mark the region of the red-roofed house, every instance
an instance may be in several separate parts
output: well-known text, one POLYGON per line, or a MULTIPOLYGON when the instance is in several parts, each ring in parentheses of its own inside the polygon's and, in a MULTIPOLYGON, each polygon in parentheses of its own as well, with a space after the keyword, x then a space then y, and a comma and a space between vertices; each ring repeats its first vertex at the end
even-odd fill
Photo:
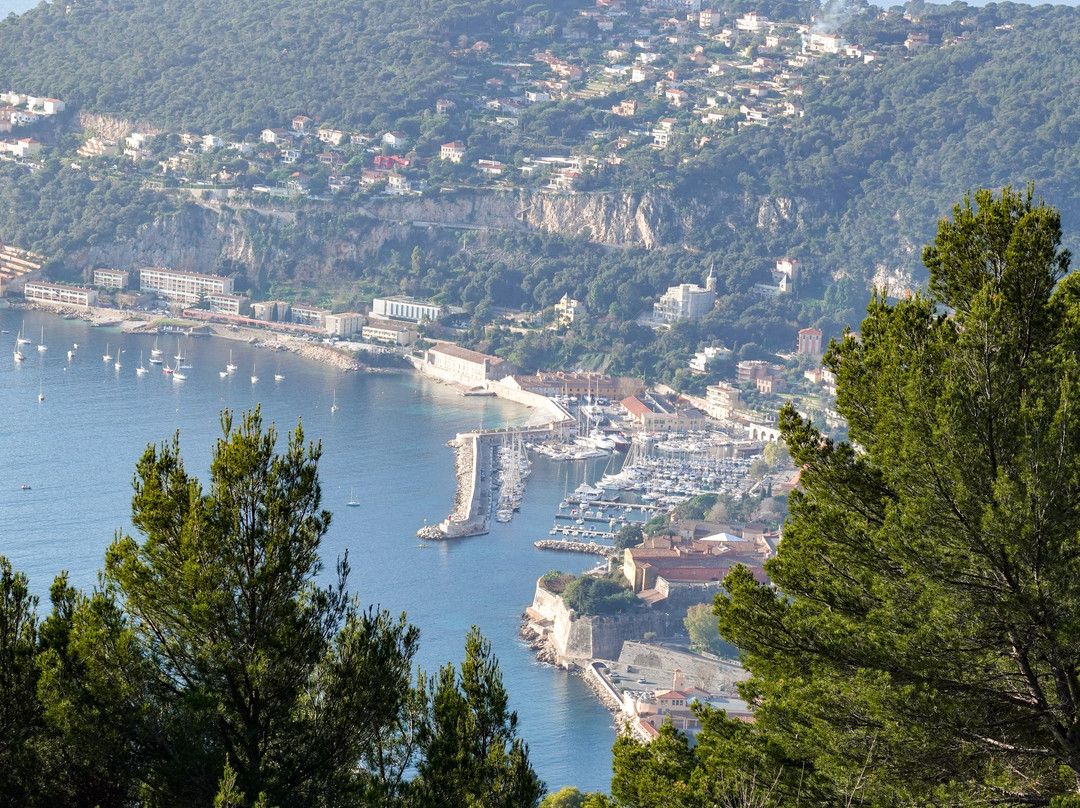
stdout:
POLYGON ((450 143, 442 144, 440 148, 440 159, 447 160, 451 162, 458 163, 462 162, 466 152, 466 144, 455 141, 450 143))

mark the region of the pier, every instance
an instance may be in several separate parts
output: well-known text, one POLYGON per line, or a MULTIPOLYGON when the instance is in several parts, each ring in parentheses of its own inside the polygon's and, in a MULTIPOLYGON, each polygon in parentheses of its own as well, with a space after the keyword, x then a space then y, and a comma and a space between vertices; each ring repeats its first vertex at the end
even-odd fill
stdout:
POLYGON ((457 489, 453 511, 438 525, 428 525, 417 531, 418 538, 439 540, 487 534, 495 511, 494 486, 497 449, 508 441, 549 438, 561 429, 561 424, 553 423, 539 426, 510 427, 460 433, 449 444, 455 448, 456 458, 457 489))

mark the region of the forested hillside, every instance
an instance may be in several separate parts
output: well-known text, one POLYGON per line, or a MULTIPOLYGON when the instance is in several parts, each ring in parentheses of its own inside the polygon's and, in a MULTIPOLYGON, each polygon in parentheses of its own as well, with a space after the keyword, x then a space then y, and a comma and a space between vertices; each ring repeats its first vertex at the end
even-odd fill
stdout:
POLYGON ((224 182, 232 196, 223 242, 245 246, 207 266, 205 249, 176 262, 238 275, 238 287, 255 294, 304 295, 325 304, 362 307, 371 294, 405 292, 468 308, 478 341, 497 306, 540 311, 565 294, 587 301, 590 316, 565 339, 497 334, 489 346, 533 364, 603 362, 613 371, 670 375, 701 342, 788 348, 795 328, 816 324, 830 337, 856 321, 873 282, 897 291, 918 286, 926 277, 918 259, 940 213, 967 189, 1030 183, 1061 206, 1065 245, 1075 248, 1080 229, 1080 11, 1063 6, 965 5, 854 6, 812 21, 817 4, 759 3, 752 8, 773 18, 768 31, 734 31, 748 4, 725 4, 721 26, 706 30, 664 7, 486 0, 471 4, 326 0, 311 4, 126 0, 45 4, 0 23, 0 88, 63 97, 70 109, 60 126, 41 134, 47 149, 38 165, 0 164, 0 239, 47 254, 60 277, 76 278, 98 260, 159 261, 163 254, 142 251, 139 235, 191 205, 173 187, 224 182), (699 281, 711 265, 719 277, 719 307, 673 341, 632 324, 670 284, 699 281), (93 132, 77 126, 75 110, 150 122, 167 134, 136 160, 74 159, 74 148, 93 132), (299 135, 294 155, 258 143, 259 132, 288 125, 296 114, 341 131, 341 146, 299 135), (604 215, 532 217, 528 194, 574 196, 604 215), (798 259, 803 271, 793 292, 773 299, 756 293, 782 255, 798 259), (273 204, 289 216, 258 217, 268 203, 258 188, 287 186, 296 175, 312 189, 273 204), (827 29, 851 44, 850 52, 806 54, 808 32, 827 29), (427 208, 412 218, 385 191, 390 176, 427 208), (490 210, 505 206, 497 221, 455 218, 454 207, 490 210), (448 141, 463 149, 457 162, 439 158, 448 141), (403 134, 404 145, 387 145, 386 133, 403 134), (197 147, 208 136, 221 137, 215 148, 197 147), (640 228, 611 227, 618 216, 640 228), (573 170, 539 162, 554 156, 573 170), (647 78, 630 80, 629 62, 647 78), (651 210, 636 210, 647 193, 651 210))
POLYGON ((249 132, 300 113, 346 125, 368 121, 383 113, 403 115, 431 103, 454 72, 449 52, 461 36, 490 38, 501 30, 498 15, 523 9, 523 0, 480 0, 468 3, 421 0, 399 2, 332 0, 298 3, 281 0, 195 0, 191 2, 136 0, 79 0, 42 4, 21 17, 10 17, 0 24, 0 75, 8 87, 60 96, 85 109, 159 122, 161 126, 249 132))

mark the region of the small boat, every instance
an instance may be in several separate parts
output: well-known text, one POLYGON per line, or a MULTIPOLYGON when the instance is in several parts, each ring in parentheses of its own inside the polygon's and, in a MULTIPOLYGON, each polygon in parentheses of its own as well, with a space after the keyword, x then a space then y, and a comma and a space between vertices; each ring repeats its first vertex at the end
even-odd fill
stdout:
POLYGON ((20 486, 20 490, 31 490, 31 486, 28 484, 23 484, 20 486))
POLYGON ((233 352, 230 348, 230 358, 228 363, 226 366, 226 370, 228 373, 232 373, 237 370, 237 366, 233 362, 233 352))
POLYGON ((115 369, 118 370, 121 368, 121 356, 124 351, 119 349, 117 356, 114 366, 115 369))
POLYGON ((283 381, 285 377, 281 374, 279 373, 275 373, 274 378, 274 380, 278 382, 283 381))
POLYGON ((21 350, 17 341, 13 354, 15 362, 20 362, 25 359, 25 355, 21 350))
POLYGON ((180 371, 179 367, 173 369, 173 373, 172 373, 174 381, 181 381, 186 380, 187 376, 180 371))
POLYGON ((148 369, 144 366, 143 361, 143 353, 141 350, 140 355, 140 363, 136 370, 137 375, 143 375, 147 373, 148 369))
POLYGON ((37 346, 37 350, 40 352, 44 352, 48 349, 44 341, 43 326, 41 332, 41 342, 37 346))
POLYGON ((253 360, 253 369, 251 377, 251 383, 254 384, 258 382, 259 378, 255 372, 255 364, 253 360))
POLYGON ((339 409, 336 403, 336 388, 333 394, 333 402, 329 412, 333 413, 339 409))
POLYGON ((224 371, 219 371, 219 377, 223 379, 228 377, 229 373, 228 372, 223 370, 224 371))
POLYGON ((43 402, 44 398, 41 381, 39 378, 39 392, 38 399, 39 403, 43 402))
POLYGON ((109 346, 107 342, 106 352, 103 354, 102 359, 107 362, 112 360, 113 358, 109 350, 109 346))
POLYGON ((150 364, 159 365, 163 364, 163 360, 160 356, 156 356, 152 355, 150 360, 150 364))
POLYGON ((72 349, 67 352, 67 357, 69 361, 73 359, 75 353, 72 349))
POLYGON ((151 352, 151 362, 154 363, 153 360, 162 356, 162 350, 158 346, 158 341, 156 337, 154 346, 151 352))
POLYGON ((354 490, 352 487, 350 490, 350 498, 346 505, 350 507, 356 507, 362 504, 359 500, 356 499, 354 490))
POLYGON ((73 350, 75 350, 77 351, 79 346, 78 345, 77 343, 73 343, 73 350))
POLYGON ((167 365, 163 365, 163 373, 167 375, 172 375, 174 372, 173 368, 167 365))
POLYGON ((23 332, 25 328, 25 322, 24 320, 22 326, 17 336, 17 345, 22 345, 31 343, 29 339, 23 336, 23 332))
POLYGON ((180 339, 178 337, 178 344, 177 353, 174 357, 178 362, 182 362, 185 358, 181 349, 180 339))

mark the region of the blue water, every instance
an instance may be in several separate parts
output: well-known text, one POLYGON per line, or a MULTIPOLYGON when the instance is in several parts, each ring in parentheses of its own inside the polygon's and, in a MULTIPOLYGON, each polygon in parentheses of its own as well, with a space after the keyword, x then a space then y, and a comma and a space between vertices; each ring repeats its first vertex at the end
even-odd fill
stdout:
MULTIPOLYGON (((324 505, 334 514, 322 551, 328 568, 347 549, 352 570, 350 586, 366 601, 407 616, 421 631, 420 665, 429 671, 460 658, 465 635, 473 623, 491 640, 535 767, 552 791, 569 784, 585 790, 608 790, 613 721, 578 677, 538 664, 517 635, 521 614, 531 600, 536 579, 552 567, 578 573, 593 564, 592 557, 536 550, 531 542, 546 536, 559 501, 587 472, 581 464, 558 464, 536 457, 521 511, 510 524, 494 524, 489 535, 418 548, 415 530, 446 516, 454 493, 453 451, 444 444, 459 431, 524 422, 531 411, 498 399, 461 397, 447 386, 407 374, 348 374, 292 355, 222 340, 184 339, 188 380, 175 383, 155 366, 142 378, 134 373, 142 351, 148 363, 154 337, 129 335, 44 313, 0 310, 0 387, 0 552, 26 573, 47 610, 47 591, 54 575, 65 568, 79 588, 93 587, 106 547, 118 530, 129 530, 134 465, 147 444, 168 440, 178 429, 187 470, 205 479, 222 408, 244 409, 261 402, 264 420, 290 431, 301 418, 306 436, 323 444, 320 472, 324 505), (30 343, 23 364, 11 358, 17 330, 24 324, 30 343), (238 371, 226 379, 218 378, 232 348, 238 371), (122 349, 120 371, 101 359, 107 347, 114 356, 122 349), (364 507, 345 507, 353 489, 364 507), (35 350, 43 329, 48 352, 35 350), (74 342, 80 346, 71 363, 65 355, 74 342), (261 381, 250 383, 253 366, 261 381), (336 391, 337 413, 329 412, 336 391)), ((176 339, 160 340, 167 358, 176 353, 176 339)))

